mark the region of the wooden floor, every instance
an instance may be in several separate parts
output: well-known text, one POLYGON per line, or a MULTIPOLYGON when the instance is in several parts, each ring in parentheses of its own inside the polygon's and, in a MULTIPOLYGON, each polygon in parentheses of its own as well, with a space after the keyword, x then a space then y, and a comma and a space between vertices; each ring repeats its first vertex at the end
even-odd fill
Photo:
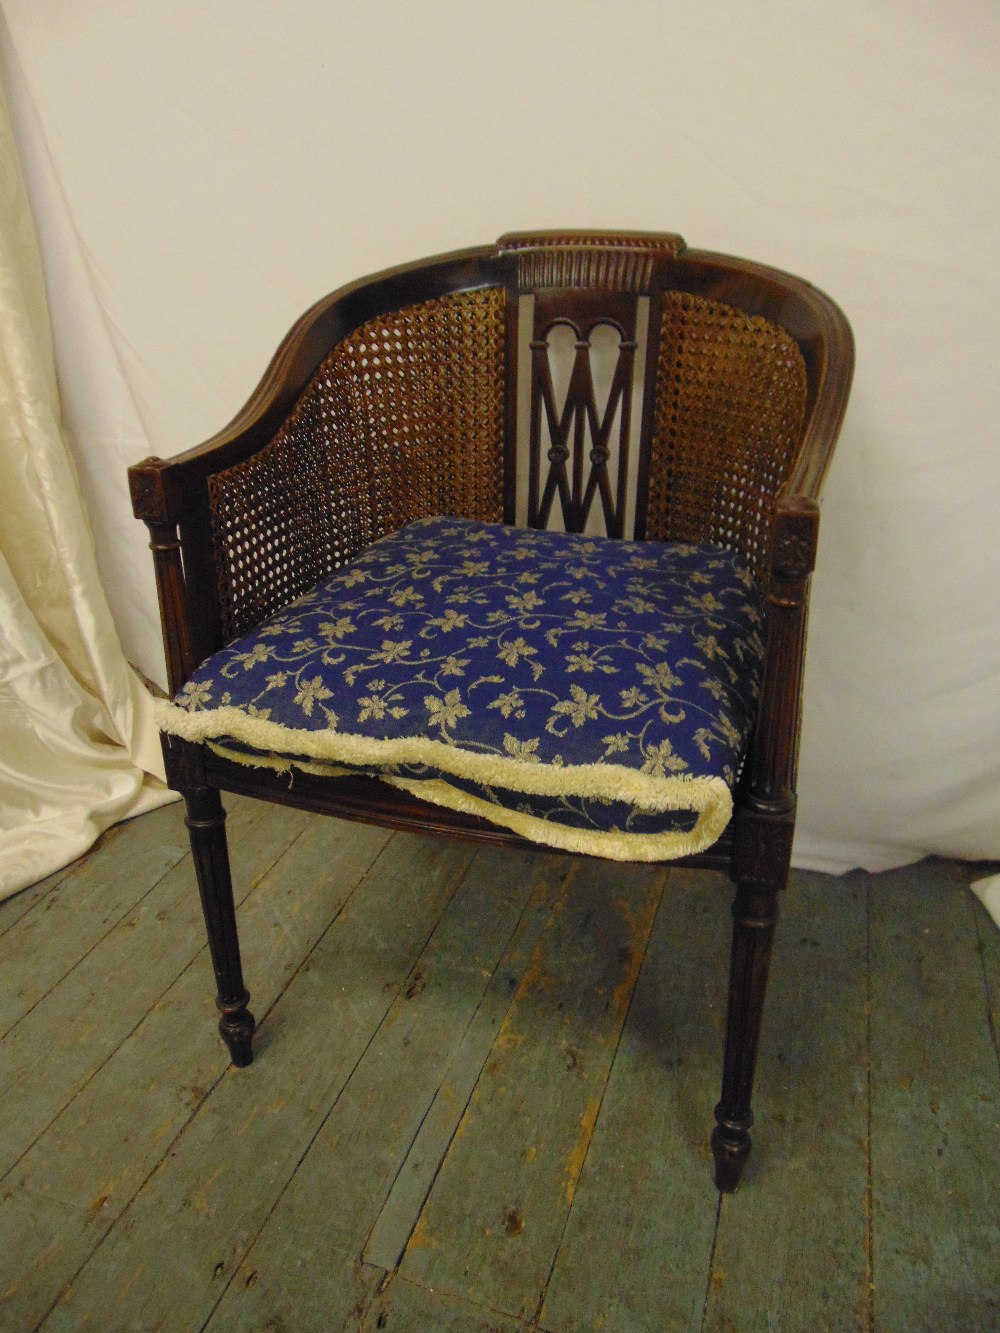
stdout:
POLYGON ((707 1141, 718 1086, 729 893, 715 876, 467 849, 232 800, 229 819, 247 975, 261 1029, 253 1068, 231 1071, 214 1031, 211 978, 179 806, 170 806, 112 831, 85 860, 0 907, 0 1330, 360 1330, 889 1330, 980 1330, 1000 1328, 998 1237, 1000 934, 966 888, 967 868, 938 861, 875 877, 798 874, 784 904, 760 1059, 755 1149, 740 1193, 720 1199, 712 1187, 707 1141))

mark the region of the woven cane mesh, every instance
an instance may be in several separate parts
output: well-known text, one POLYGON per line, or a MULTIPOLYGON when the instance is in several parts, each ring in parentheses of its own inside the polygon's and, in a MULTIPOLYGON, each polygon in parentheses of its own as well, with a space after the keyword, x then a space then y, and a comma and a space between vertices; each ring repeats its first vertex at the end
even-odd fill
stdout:
POLYGON ((298 596, 373 541, 411 521, 437 514, 500 522, 503 509, 504 366, 504 291, 492 288, 450 295, 408 307, 367 322, 339 344, 318 369, 290 416, 271 443, 249 460, 208 479, 222 629, 228 643, 298 596))
POLYGON ((806 392, 806 371, 799 348, 790 335, 767 320, 681 291, 664 293, 654 424, 650 453, 647 536, 659 540, 714 541, 743 553, 757 576, 764 579, 768 571, 774 498, 788 475, 801 434, 806 392))

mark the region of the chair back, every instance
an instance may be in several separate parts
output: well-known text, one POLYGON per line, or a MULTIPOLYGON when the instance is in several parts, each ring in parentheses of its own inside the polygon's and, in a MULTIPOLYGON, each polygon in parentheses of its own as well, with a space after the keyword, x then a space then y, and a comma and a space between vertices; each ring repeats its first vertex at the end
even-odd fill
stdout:
MULTIPOLYGON (((832 301, 799 279, 747 261, 691 250, 673 234, 539 232, 504 235, 496 245, 427 260, 355 283, 317 304, 291 332, 241 422, 210 443, 227 464, 205 476, 213 542, 211 563, 222 643, 239 635, 379 537, 417 518, 441 514, 625 538, 715 542, 741 551, 762 581, 769 573, 778 500, 797 476, 815 488, 822 477, 850 385, 851 341, 846 321, 832 301)), ((188 572, 199 580, 197 557, 188 572)))

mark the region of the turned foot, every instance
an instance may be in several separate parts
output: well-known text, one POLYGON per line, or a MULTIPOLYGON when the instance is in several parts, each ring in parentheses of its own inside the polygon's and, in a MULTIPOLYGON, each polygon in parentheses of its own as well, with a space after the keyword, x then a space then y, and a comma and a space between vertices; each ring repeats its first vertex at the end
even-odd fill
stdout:
POLYGON ((715 1166, 714 1177, 716 1188, 723 1192, 735 1192, 739 1185, 744 1167, 751 1150, 751 1137, 748 1131, 751 1120, 736 1122, 723 1118, 721 1106, 716 1108, 717 1126, 711 1137, 711 1145, 715 1166))
POLYGON ((256 1022, 248 1009, 249 997, 243 979, 225 827, 225 814, 217 789, 196 788, 185 793, 188 810, 187 822, 205 920, 217 991, 216 1005, 220 1013, 219 1032, 225 1042, 234 1065, 242 1068, 253 1060, 252 1040, 256 1022))
POLYGON ((248 1009, 249 993, 245 991, 239 1001, 227 1002, 217 998, 216 1004, 221 1014, 219 1025, 219 1031, 229 1051, 233 1064, 238 1067, 245 1067, 251 1064, 253 1059, 252 1041, 256 1026, 254 1016, 248 1009))
POLYGON ((726 1036, 721 1098, 715 1112, 717 1127, 711 1137, 716 1187, 723 1192, 735 1192, 751 1149, 750 1128, 753 1123, 751 1096, 770 956, 777 911, 777 887, 770 882, 758 883, 740 880, 733 906, 734 924, 731 957, 726 1036))

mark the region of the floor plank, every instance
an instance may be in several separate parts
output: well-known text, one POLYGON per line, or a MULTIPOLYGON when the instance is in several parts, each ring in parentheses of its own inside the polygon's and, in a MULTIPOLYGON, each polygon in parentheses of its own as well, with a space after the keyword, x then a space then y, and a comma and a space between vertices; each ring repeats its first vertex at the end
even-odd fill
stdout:
MULTIPOLYGON (((983 971, 988 1025, 999 1069, 1000 1065, 1000 930, 997 923, 970 889, 968 899, 974 920, 983 971)), ((977 871, 971 878, 981 877, 977 871)))
MULTIPOLYGON (((225 1328, 233 1319, 238 1327, 263 1327, 275 1321, 293 1324, 303 1293, 287 1282, 287 1273, 300 1270, 303 1282, 328 1263, 329 1254, 358 1255, 440 1089, 451 1085, 453 1063, 497 973, 509 1004, 510 990, 503 984, 509 972, 511 941, 518 953, 519 926, 535 900, 551 901, 557 880, 552 857, 519 854, 511 859, 490 849, 477 855, 408 976, 398 978, 395 999, 303 1158, 218 1308, 217 1317, 225 1328)), ((455 1097, 447 1098, 453 1131, 463 1108, 455 1097)), ((327 1313, 334 1320, 344 1307, 335 1305, 327 1313)))
MULTIPOLYGON (((0 901, 0 939, 10 930, 28 913, 35 910, 48 900, 68 873, 76 867, 85 863, 87 857, 81 857, 77 861, 54 872, 41 881, 27 887, 0 901)), ((112 838, 117 831, 116 827, 104 834, 95 846, 95 851, 104 840, 112 838)))
POLYGON ((500 1313, 438 1291, 432 1291, 397 1276, 374 1300, 360 1326, 363 1333, 374 1333, 378 1330, 386 1330, 392 1333, 418 1333, 421 1329, 431 1333, 521 1333, 536 1326, 511 1319, 500 1313))
POLYGON ((547 1330, 695 1330, 700 1324, 717 1211, 708 1146, 721 1058, 731 891, 726 877, 671 870, 592 1140, 539 1320, 547 1330))
MULTIPOLYGON (((6 1184, 0 1204, 0 1230, 17 1237, 18 1282, 6 1309, 35 1327, 168 1151, 227 1069, 228 1058, 215 1030, 212 975, 200 922, 191 923, 190 950, 194 959, 113 1055, 32 1146, 6 1184), (72 1209, 56 1248, 20 1231, 10 1205, 25 1194, 39 1201, 56 1201, 72 1209)), ((314 821, 271 868, 274 838, 254 838, 262 858, 254 888, 240 912, 247 974, 251 979, 260 1016, 288 982, 290 971, 325 928, 339 892, 342 901, 384 845, 388 835, 372 828, 359 836, 330 821, 314 821), (339 888, 330 886, 330 866, 336 866, 339 888)), ((261 806, 267 819, 285 824, 284 812, 261 806)), ((197 900, 192 873, 189 894, 197 900)), ((249 841, 240 855, 248 863, 249 841)))
POLYGON ((867 957, 866 942, 867 876, 839 879, 798 872, 784 897, 768 991, 754 1105, 754 1146, 740 1190, 723 1198, 703 1324, 707 1333, 759 1328, 781 1333, 834 1333, 867 1327, 869 1296, 867 1252, 867 957))
MULTIPOLYGON (((371 1309, 386 1275, 382 1270, 361 1262, 356 1256, 331 1245, 325 1248, 320 1262, 292 1252, 279 1271, 252 1265, 241 1269, 226 1291, 224 1300, 205 1327, 215 1333, 356 1333, 368 1325, 365 1313, 371 1309)), ((421 1328, 433 1333, 434 1324, 402 1324, 399 1333, 408 1328, 417 1333, 421 1328)))
POLYGON ((1000 933, 966 888, 968 868, 934 860, 884 875, 802 876, 785 900, 762 1040, 755 1145, 741 1192, 718 1205, 706 1144, 719 1069, 729 890, 715 878, 682 872, 657 869, 469 850, 235 800, 230 818, 244 955, 261 1029, 255 1066, 232 1072, 215 1031, 211 973, 178 806, 119 827, 82 862, 0 907, 0 981, 14 1024, 0 1044, 0 1140, 8 1167, 0 1187, 0 1329, 47 1329, 370 1330, 536 1333, 864 1329, 866 1333, 996 1328, 1000 933))
MULTIPOLYGON (((111 1055, 171 985, 202 945, 201 914, 188 857, 157 881, 152 889, 64 976, 0 1042, 0 1178, 11 1170, 27 1149, 111 1055)), ((234 880, 247 892, 250 878, 268 868, 303 827, 309 817, 292 811, 280 820, 266 818, 268 808, 261 803, 239 802, 232 815, 234 880)))
POLYGON ((664 873, 654 868, 582 862, 573 867, 514 996, 510 1010, 440 1170, 399 1271, 422 1286, 459 1295, 516 1318, 533 1318, 540 1304, 596 1124, 608 1076, 662 890, 664 873))
POLYGON ((177 804, 172 804, 150 813, 143 838, 123 836, 125 826, 120 826, 87 856, 43 885, 22 895, 25 907, 32 895, 37 901, 15 920, 8 922, 0 940, 3 976, 0 992, 0 1038, 5 1034, 112 930, 187 852, 188 839, 177 804))
MULTIPOLYGON (((293 978, 268 1021, 269 1036, 253 1066, 223 1078, 108 1235, 44 1327, 72 1329, 99 1312, 105 1327, 157 1328, 166 1323, 199 1329, 214 1308, 367 1046, 460 881, 471 854, 462 846, 394 837, 293 978), (135 1233, 143 1237, 137 1252, 135 1233)), ((257 949, 271 951, 266 938, 257 949)))
MULTIPOLYGON (((531 875, 524 881, 532 888, 527 905, 467 1027, 436 1092, 364 1247, 364 1260, 388 1270, 398 1266, 441 1163, 475 1087, 509 1008, 509 1003, 545 925, 567 868, 561 859, 547 856, 532 860, 531 875)), ((502 854, 494 859, 493 874, 508 893, 510 868, 502 854)))
POLYGON ((873 1280, 875 1329, 920 1332, 955 1328, 971 1333, 1000 1327, 996 1256, 1000 1253, 1000 1156, 998 1150, 1000 1086, 995 1049, 986 1021, 983 969, 973 907, 961 867, 929 861, 878 877, 871 887, 873 1280))

